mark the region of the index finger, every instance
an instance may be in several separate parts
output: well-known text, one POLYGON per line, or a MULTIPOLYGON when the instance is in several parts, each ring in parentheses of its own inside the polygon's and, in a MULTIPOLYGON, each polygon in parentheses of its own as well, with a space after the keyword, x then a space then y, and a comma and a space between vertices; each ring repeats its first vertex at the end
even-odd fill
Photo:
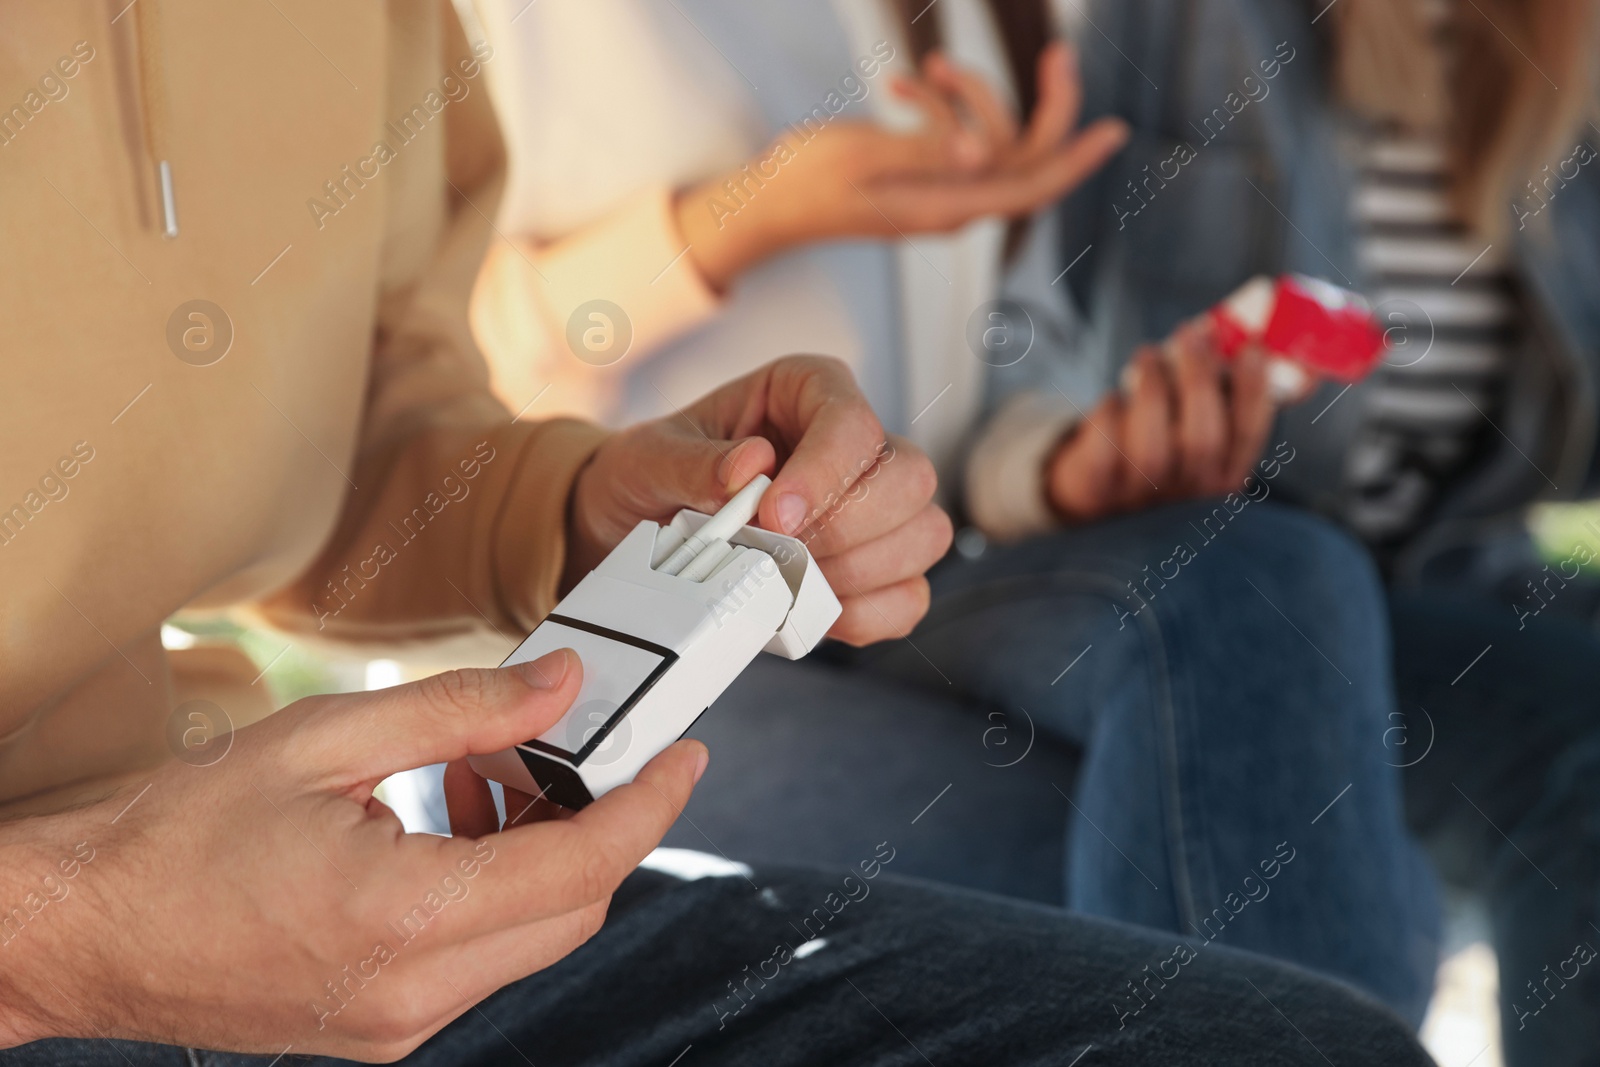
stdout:
POLYGON ((759 522, 766 528, 793 536, 804 528, 813 512, 833 495, 848 492, 884 451, 887 438, 883 427, 843 362, 819 357, 782 359, 771 367, 765 416, 789 450, 760 505, 759 522))
POLYGON ((799 536, 813 557, 820 561, 856 548, 901 528, 924 512, 936 492, 937 477, 931 461, 910 442, 893 436, 873 454, 863 455, 855 467, 861 474, 849 488, 832 490, 810 510, 799 536))

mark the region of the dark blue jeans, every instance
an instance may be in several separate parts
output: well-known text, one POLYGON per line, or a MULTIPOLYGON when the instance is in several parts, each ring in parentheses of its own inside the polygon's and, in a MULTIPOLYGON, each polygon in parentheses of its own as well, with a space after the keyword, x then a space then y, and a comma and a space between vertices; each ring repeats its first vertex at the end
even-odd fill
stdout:
MULTIPOLYGON (((1182 1065, 1419 1065, 1429 1063, 1402 1022, 1354 990, 1274 962, 1194 940, 1178 964, 1179 939, 1037 906, 896 880, 890 868, 863 879, 858 861, 875 858, 872 849, 838 872, 763 871, 684 883, 643 871, 626 883, 601 934, 559 964, 508 987, 464 1014, 403 1062, 415 1067, 479 1067, 532 1064, 542 1067, 756 1067, 874 1065, 894 1067, 1182 1065), (1106 1000, 1128 982, 1139 982, 1147 1007, 1123 1025, 1106 1000)), ((274 1057, 226 1055, 118 1041, 56 1040, 0 1053, 0 1067, 267 1067, 274 1057)), ((305 1063, 291 1051, 279 1064, 305 1063)))
POLYGON ((1499 961, 1503 1042, 1510 1067, 1562 1067, 1600 1063, 1600 850, 1600 644, 1591 626, 1570 618, 1541 614, 1521 628, 1512 606, 1486 599, 1401 591, 1392 598, 1400 708, 1391 760, 1402 765, 1409 817, 1447 880, 1486 897, 1499 961))
POLYGON ((1235 516, 1203 504, 1171 507, 949 561, 935 571, 933 610, 908 641, 789 664, 763 656, 691 731, 711 746, 712 765, 668 843, 757 860, 841 863, 883 837, 902 843, 899 871, 1263 952, 1348 980, 1419 1023, 1431 992, 1438 944, 1436 891, 1429 866, 1404 829, 1398 769, 1386 739, 1395 707, 1383 590, 1362 548, 1321 520, 1268 504, 1251 504, 1235 516))

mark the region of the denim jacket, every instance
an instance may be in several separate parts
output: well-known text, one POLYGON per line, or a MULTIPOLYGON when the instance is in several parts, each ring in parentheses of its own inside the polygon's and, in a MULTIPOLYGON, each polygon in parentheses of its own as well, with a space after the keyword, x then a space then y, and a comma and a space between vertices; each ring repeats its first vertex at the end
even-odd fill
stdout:
MULTIPOLYGON (((1059 206, 1060 263, 1074 263, 1063 284, 1086 331, 1072 359, 1086 361, 1108 386, 1136 344, 1164 337, 1179 321, 1203 311, 1253 275, 1299 271, 1362 289, 1348 202, 1352 175, 1340 142, 1352 132, 1329 96, 1327 24, 1315 25, 1327 0, 1087 0, 1079 44, 1085 88, 1085 121, 1115 113, 1133 127, 1129 145, 1108 167, 1059 206)), ((1492 450, 1445 491, 1425 527, 1390 562, 1396 580, 1495 583, 1528 560, 1522 513, 1534 500, 1571 499, 1590 492, 1597 481, 1597 362, 1600 358, 1600 159, 1557 187, 1546 208, 1530 221, 1511 206, 1511 264, 1529 325, 1514 360, 1492 450)), ((1336 385, 1281 415, 1278 433, 1300 452, 1275 487, 1302 505, 1331 512, 1361 411, 1361 386, 1330 408, 1336 385)), ((1600 146, 1600 129, 1586 141, 1600 146)))

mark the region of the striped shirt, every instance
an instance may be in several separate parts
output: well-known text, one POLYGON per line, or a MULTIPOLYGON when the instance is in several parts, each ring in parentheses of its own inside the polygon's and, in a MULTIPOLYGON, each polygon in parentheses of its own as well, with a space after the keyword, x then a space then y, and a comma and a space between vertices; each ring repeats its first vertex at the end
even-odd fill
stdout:
POLYGON ((1371 135, 1363 144, 1354 205, 1361 259, 1371 283, 1371 294, 1392 349, 1362 391, 1361 425, 1346 458, 1342 516, 1356 533, 1375 546, 1396 545, 1424 524, 1443 487, 1479 454, 1492 434, 1522 316, 1499 246, 1474 237, 1450 215, 1444 149, 1436 139, 1388 132, 1371 135))

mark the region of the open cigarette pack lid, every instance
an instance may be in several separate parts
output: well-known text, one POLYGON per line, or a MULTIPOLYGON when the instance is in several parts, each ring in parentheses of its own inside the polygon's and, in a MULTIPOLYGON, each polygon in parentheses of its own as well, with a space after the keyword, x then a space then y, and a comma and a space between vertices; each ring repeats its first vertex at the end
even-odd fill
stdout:
POLYGON ((585 576, 505 662, 505 666, 532 660, 562 647, 574 648, 583 664, 583 685, 571 708, 543 735, 495 754, 471 757, 471 764, 483 777, 577 809, 618 785, 631 781, 646 762, 680 737, 763 649, 796 660, 814 648, 841 613, 841 606, 802 541, 747 525, 702 553, 678 574, 657 570, 674 550, 692 541, 712 517, 684 509, 666 526, 643 520, 592 572, 585 576))

